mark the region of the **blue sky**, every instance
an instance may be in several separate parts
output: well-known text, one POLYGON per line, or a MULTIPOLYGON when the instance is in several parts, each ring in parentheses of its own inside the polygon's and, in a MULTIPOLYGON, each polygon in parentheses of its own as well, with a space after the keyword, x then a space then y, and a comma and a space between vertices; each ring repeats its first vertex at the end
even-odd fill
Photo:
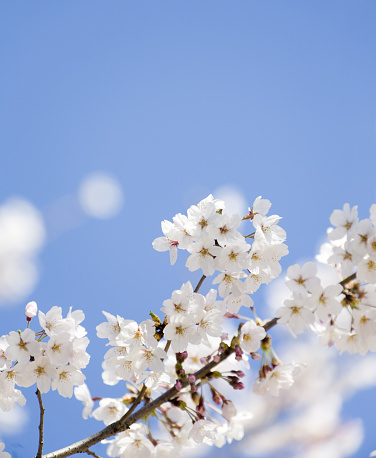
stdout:
MULTIPOLYGON (((185 280, 197 281, 196 275, 184 270, 184 260, 173 269, 164 255, 154 252, 150 243, 160 235, 160 220, 171 218, 222 186, 234 186, 250 205, 259 194, 271 200, 273 213, 281 214, 290 252, 283 267, 314 256, 327 227, 332 210, 348 202, 359 207, 360 216, 367 217, 370 205, 376 201, 375 155, 376 137, 376 4, 372 1, 259 2, 255 1, 134 1, 26 2, 3 2, 0 7, 0 205, 14 195, 28 200, 41 211, 47 224, 47 241, 38 258, 40 280, 29 297, 2 308, 1 334, 23 327, 24 304, 35 299, 44 312, 54 305, 84 309, 90 341, 89 353, 104 354, 104 346, 95 336, 95 326, 102 321, 101 310, 141 321, 151 309, 158 311, 162 301, 185 280), (122 210, 115 218, 102 221, 75 211, 77 190, 85 177, 99 170, 116 177, 125 195, 122 210), (74 222, 52 235, 51 223, 65 204, 74 222)), ((79 403, 47 393, 46 404, 52 408, 50 432, 46 434, 46 451, 67 445, 67 438, 75 435, 75 441, 94 431, 95 423, 82 421, 79 403), (72 422, 64 419, 67 412, 72 412, 72 422)), ((24 435, 3 437, 13 455, 25 456, 35 452, 36 429, 29 424, 24 435)), ((100 359, 94 360, 85 373, 94 388, 111 396, 111 389, 100 384, 100 359)), ((26 410, 31 420, 37 405, 30 388, 26 410)), ((361 456, 376 448, 370 429, 361 456)), ((354 403, 358 416, 369 417, 366 407, 359 414, 359 403, 354 403)))

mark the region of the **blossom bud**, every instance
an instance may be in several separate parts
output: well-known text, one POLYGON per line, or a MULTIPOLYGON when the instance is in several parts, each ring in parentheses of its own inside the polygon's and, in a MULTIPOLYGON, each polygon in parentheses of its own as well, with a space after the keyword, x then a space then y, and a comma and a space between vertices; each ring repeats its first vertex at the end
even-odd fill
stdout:
POLYGON ((197 392, 193 392, 191 396, 193 401, 196 405, 198 405, 200 401, 200 396, 197 392))
POLYGON ((214 355, 213 360, 215 363, 221 362, 220 361, 220 356, 218 355, 214 355))
POLYGON ((240 390, 244 389, 244 386, 242 382, 238 382, 238 383, 233 385, 233 388, 236 390, 240 390))
POLYGON ((243 378, 245 375, 243 371, 239 370, 235 371, 236 370, 232 370, 231 372, 236 374, 239 378, 243 378))
POLYGON ((200 415, 204 416, 205 415, 205 411, 204 400, 202 396, 201 395, 198 405, 196 407, 196 412, 200 415))
POLYGON ((196 380, 196 378, 194 374, 189 374, 188 377, 188 379, 191 384, 195 382, 196 380))
POLYGON ((25 314, 27 318, 28 322, 29 321, 37 314, 37 303, 34 301, 32 301, 28 303, 25 308, 25 314))
POLYGON ((218 392, 212 389, 211 391, 212 393, 212 398, 214 403, 218 405, 220 405, 222 402, 222 400, 218 392))
POLYGON ((237 414, 237 411, 235 406, 231 400, 224 400, 222 407, 222 416, 228 421, 237 414))
POLYGON ((242 356, 243 352, 240 346, 239 345, 235 345, 235 352, 236 356, 242 356))
POLYGON ((181 391, 183 387, 181 381, 179 380, 177 380, 175 386, 175 387, 177 391, 181 391))
POLYGON ((179 364, 182 364, 184 361, 188 356, 188 355, 187 351, 185 351, 181 353, 176 353, 176 359, 179 364))
POLYGON ((261 342, 261 350, 264 351, 268 351, 270 348, 272 344, 272 341, 270 336, 268 334, 261 342))
POLYGON ((257 353, 251 353, 251 356, 253 360, 257 360, 261 359, 261 356, 257 353))

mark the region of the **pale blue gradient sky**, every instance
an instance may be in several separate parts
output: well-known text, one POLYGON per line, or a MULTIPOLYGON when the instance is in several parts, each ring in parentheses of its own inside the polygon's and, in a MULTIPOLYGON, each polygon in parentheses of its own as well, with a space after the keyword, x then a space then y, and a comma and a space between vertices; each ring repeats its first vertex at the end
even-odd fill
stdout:
MULTIPOLYGON (((177 212, 185 213, 192 196, 202 198, 222 185, 235 185, 250 203, 260 194, 273 202, 272 211, 282 216, 290 253, 283 266, 314 256, 319 239, 324 235, 332 210, 348 202, 359 207, 361 217, 367 217, 370 204, 376 201, 375 156, 376 136, 376 3, 372 1, 268 1, 131 1, 29 2, 22 0, 0 4, 0 203, 13 194, 29 199, 48 218, 50 209, 62 196, 74 194, 84 176, 101 169, 117 177, 126 195, 123 212, 107 222, 90 220, 47 244, 40 257, 41 279, 32 297, 45 311, 54 305, 84 309, 91 344, 88 352, 104 354, 104 346, 95 336, 95 327, 102 319, 101 310, 142 321, 150 310, 158 311, 162 301, 189 278, 193 283, 199 275, 185 274, 183 257, 175 270, 169 266, 167 257, 153 251, 150 242, 160 234, 160 220, 172 218, 177 212)), ((50 430, 46 435, 46 451, 66 445, 68 437, 78 440, 95 430, 95 423, 82 421, 78 402, 61 399, 55 392, 46 394, 46 404, 56 406, 46 411, 50 430), (63 421, 67 408, 73 414, 63 421)), ((4 436, 13 457, 35 454, 36 430, 28 427, 24 436, 4 436)), ((2 311, 1 334, 23 326, 23 302, 2 311)), ((112 390, 99 384, 100 360, 95 359, 85 372, 91 387, 109 396, 112 390)), ((373 411, 361 457, 374 448, 373 411)), ((29 398, 26 408, 31 418, 37 401, 29 398)), ((366 406, 360 415, 367 417, 366 406)))

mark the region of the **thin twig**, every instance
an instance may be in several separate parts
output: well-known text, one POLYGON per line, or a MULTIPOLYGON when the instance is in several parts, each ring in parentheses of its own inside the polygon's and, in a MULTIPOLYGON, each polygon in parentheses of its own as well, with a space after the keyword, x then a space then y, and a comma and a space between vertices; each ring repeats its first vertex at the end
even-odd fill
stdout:
POLYGON ((143 397, 147 389, 146 385, 143 385, 136 399, 133 403, 129 410, 125 413, 121 419, 119 420, 120 424, 124 424, 128 419, 142 400, 143 397))
POLYGON ((198 292, 202 284, 206 277, 204 274, 199 281, 194 291, 196 293, 198 292))
POLYGON ((41 458, 42 456, 44 440, 44 433, 43 429, 44 425, 44 414, 45 410, 42 401, 42 397, 39 388, 37 388, 36 393, 36 394, 38 398, 40 410, 40 414, 39 435, 39 439, 38 450, 37 454, 35 458, 41 458))
MULTIPOLYGON (((126 422, 127 420, 134 411, 136 408, 140 403, 147 389, 146 385, 144 384, 136 399, 133 403, 129 410, 127 411, 119 421, 122 423, 126 422)), ((167 353, 171 344, 171 340, 168 340, 165 347, 164 351, 167 353)))
POLYGON ((171 344, 171 340, 168 340, 165 346, 164 350, 167 354, 168 352, 171 344))
POLYGON ((100 456, 93 452, 89 450, 86 450, 86 454, 90 455, 96 458, 101 458, 100 456))
POLYGON ((356 273, 353 273, 353 274, 349 276, 340 282, 338 283, 343 287, 348 283, 356 278, 356 273))

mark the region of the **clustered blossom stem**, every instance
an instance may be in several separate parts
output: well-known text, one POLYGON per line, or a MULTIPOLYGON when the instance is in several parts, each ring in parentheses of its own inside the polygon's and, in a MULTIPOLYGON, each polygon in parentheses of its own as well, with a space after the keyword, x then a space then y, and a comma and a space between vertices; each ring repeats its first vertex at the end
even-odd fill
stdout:
MULTIPOLYGON (((133 413, 135 409, 140 402, 147 388, 143 387, 133 405, 121 419, 109 425, 100 431, 89 437, 57 451, 45 455, 41 458, 65 458, 75 454, 87 452, 89 448, 103 440, 127 429, 139 420, 149 416, 152 412, 163 404, 170 401, 180 393, 174 386, 170 389, 154 400, 140 408, 137 412, 133 413)), ((228 358, 231 354, 235 352, 234 348, 228 347, 219 357, 216 361, 213 360, 193 374, 197 380, 203 379, 219 364, 228 358)), ((275 326, 278 320, 275 318, 267 322, 263 327, 266 332, 275 326)), ((188 379, 181 381, 182 388, 186 387, 189 383, 188 379)))
POLYGON ((41 394, 39 389, 36 389, 36 394, 38 398, 40 410, 40 415, 39 434, 39 438, 38 451, 36 457, 37 458, 41 458, 42 456, 44 440, 44 429, 43 431, 44 425, 44 414, 45 410, 43 405, 42 400, 41 394))

